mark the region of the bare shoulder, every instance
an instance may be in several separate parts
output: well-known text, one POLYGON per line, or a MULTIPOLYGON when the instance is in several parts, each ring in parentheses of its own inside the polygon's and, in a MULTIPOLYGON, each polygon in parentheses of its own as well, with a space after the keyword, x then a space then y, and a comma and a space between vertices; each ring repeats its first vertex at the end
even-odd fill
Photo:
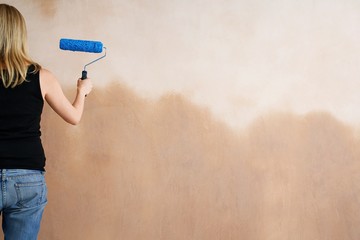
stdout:
POLYGON ((40 71, 40 80, 43 81, 43 80, 47 81, 56 80, 55 76, 48 70, 44 68, 43 67, 40 71))
POLYGON ((42 68, 40 71, 40 86, 43 98, 45 98, 48 93, 52 91, 53 91, 54 88, 57 88, 58 83, 56 78, 49 70, 42 68))
POLYGON ((57 85, 59 84, 57 79, 53 73, 46 69, 42 68, 40 71, 40 80, 41 88, 45 90, 44 91, 48 90, 49 87, 54 87, 52 86, 57 85))

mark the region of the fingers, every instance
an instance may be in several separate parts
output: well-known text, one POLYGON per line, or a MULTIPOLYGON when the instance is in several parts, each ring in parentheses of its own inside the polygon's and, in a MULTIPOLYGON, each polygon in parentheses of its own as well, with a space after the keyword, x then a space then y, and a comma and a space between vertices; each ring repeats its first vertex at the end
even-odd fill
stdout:
POLYGON ((80 90, 82 94, 87 95, 92 91, 93 85, 91 79, 88 78, 83 80, 79 79, 78 78, 77 86, 79 90, 80 90))

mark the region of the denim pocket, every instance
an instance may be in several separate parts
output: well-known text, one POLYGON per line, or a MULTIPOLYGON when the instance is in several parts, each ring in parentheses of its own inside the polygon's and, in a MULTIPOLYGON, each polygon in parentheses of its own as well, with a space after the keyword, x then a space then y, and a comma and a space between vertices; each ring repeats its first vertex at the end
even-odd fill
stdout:
POLYGON ((28 177, 22 178, 21 181, 17 181, 15 184, 16 194, 17 192, 18 201, 17 205, 21 207, 27 207, 25 208, 35 207, 46 203, 47 201, 47 189, 43 174, 38 176, 28 177))

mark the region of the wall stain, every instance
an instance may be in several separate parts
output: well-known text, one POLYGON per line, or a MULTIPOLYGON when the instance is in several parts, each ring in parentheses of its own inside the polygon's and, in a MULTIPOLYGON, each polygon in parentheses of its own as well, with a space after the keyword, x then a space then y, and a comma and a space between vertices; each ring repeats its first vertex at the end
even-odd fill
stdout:
POLYGON ((50 19, 54 17, 56 13, 57 9, 57 6, 58 0, 40 0, 34 1, 32 1, 36 4, 37 4, 40 9, 43 16, 50 19))
POLYGON ((96 89, 87 99, 86 110, 81 124, 75 127, 67 125, 47 107, 42 120, 43 140, 47 156, 47 178, 49 190, 49 203, 45 213, 40 238, 45 239, 212 239, 290 239, 347 239, 357 239, 360 235, 360 203, 359 170, 360 146, 352 128, 344 124, 328 113, 314 112, 304 115, 297 115, 290 113, 273 113, 260 117, 246 130, 237 132, 212 116, 208 110, 195 105, 180 94, 169 93, 157 101, 149 101, 137 95, 130 89, 118 82, 101 89, 96 89))

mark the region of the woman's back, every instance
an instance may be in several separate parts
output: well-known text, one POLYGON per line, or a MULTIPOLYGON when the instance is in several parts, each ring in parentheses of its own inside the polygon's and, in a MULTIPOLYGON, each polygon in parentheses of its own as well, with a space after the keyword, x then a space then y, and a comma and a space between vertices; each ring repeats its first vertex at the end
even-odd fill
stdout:
POLYGON ((21 84, 13 88, 6 88, 0 83, 0 118, 0 169, 23 169, 44 170, 45 162, 45 157, 40 138, 41 134, 40 127, 41 114, 43 109, 44 102, 41 91, 39 77, 39 71, 34 72, 34 66, 30 65, 28 69, 26 80, 21 84))

